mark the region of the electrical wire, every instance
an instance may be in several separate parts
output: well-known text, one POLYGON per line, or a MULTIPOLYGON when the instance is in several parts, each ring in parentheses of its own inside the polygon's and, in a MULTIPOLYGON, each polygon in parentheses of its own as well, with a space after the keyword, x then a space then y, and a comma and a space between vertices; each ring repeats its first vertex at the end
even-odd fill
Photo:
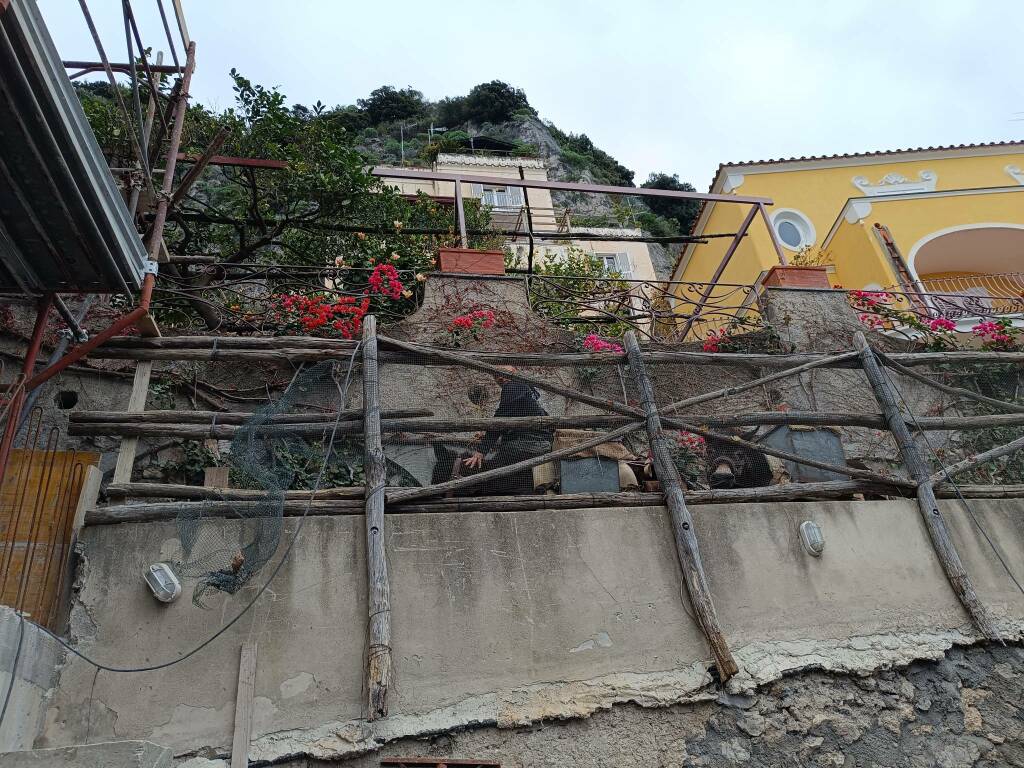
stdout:
POLYGON ((0 710, 0 727, 2 727, 6 713, 12 694, 14 686, 24 638, 25 622, 25 618, 21 612, 15 612, 20 621, 19 628, 19 636, 14 658, 13 665, 10 674, 10 678, 5 695, 3 704, 0 710))
MULTIPOLYGON (((21 631, 7 692, 0 714, 0 728, 10 699, 21 651, 25 624, 29 624, 42 634, 49 636, 71 653, 99 670, 120 673, 135 673, 155 671, 173 666, 194 656, 221 636, 247 613, 268 589, 287 561, 304 526, 316 494, 319 489, 332 453, 343 409, 339 405, 319 472, 296 528, 281 557, 274 569, 252 599, 229 621, 211 636, 183 655, 165 662, 139 667, 117 667, 98 662, 75 648, 52 631, 34 622, 28 621, 20 613, 21 631)), ((343 386, 336 381, 341 405, 345 402, 350 384, 354 365, 362 343, 358 341, 351 355, 343 386)))
POLYGON ((929 439, 926 431, 920 427, 916 415, 889 374, 886 366, 879 366, 883 374, 891 387, 896 393, 924 441, 935 462, 939 465, 948 483, 952 486, 960 503, 984 538, 1008 575, 1020 592, 1024 595, 1024 587, 1014 574, 987 531, 963 495, 959 487, 948 471, 946 466, 929 439))

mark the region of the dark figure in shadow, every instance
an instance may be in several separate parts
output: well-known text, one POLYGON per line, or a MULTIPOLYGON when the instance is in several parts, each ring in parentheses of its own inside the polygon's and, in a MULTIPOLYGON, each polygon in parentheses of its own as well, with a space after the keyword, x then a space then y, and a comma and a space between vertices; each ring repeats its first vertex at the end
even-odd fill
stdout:
MULTIPOLYGON (((770 484, 772 479, 772 471, 764 454, 758 451, 726 441, 711 438, 707 442, 707 468, 709 488, 748 488, 766 486, 770 484)), ((754 435, 756 428, 748 435, 742 435, 743 439, 750 440, 754 435)))
MULTIPOLYGON (((552 440, 551 430, 518 429, 490 430, 482 434, 472 453, 464 458, 453 457, 447 449, 435 450, 437 461, 435 476, 445 471, 446 465, 451 468, 451 476, 462 476, 506 466, 547 453, 551 450, 552 440)), ((503 375, 495 375, 495 380, 501 388, 499 404, 494 414, 495 418, 541 416, 548 415, 539 402, 540 393, 532 386, 503 375)), ((531 493, 533 489, 533 469, 525 469, 508 476, 465 489, 465 495, 490 495, 531 493)), ((506 372, 515 373, 515 367, 501 366, 506 372)))

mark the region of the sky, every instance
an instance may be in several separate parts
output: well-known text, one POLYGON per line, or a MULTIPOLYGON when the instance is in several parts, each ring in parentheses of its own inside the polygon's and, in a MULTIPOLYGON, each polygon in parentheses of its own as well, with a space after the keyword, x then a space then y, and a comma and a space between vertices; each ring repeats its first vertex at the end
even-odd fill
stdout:
MULTIPOLYGON (((255 82, 278 87, 292 103, 351 104, 380 85, 413 86, 432 100, 466 93, 473 85, 498 78, 525 90, 533 108, 564 131, 583 133, 636 173, 638 183, 653 171, 674 173, 705 191, 720 162, 1019 139, 1024 138, 1024 0, 779 0, 775 2, 660 0, 552 0, 506 3, 307 0, 181 0, 198 55, 192 93, 203 105, 223 109, 233 105, 229 70, 233 67, 255 82)), ((60 54, 66 59, 95 59, 95 51, 77 1, 37 0, 60 54)), ((89 5, 111 60, 125 61, 124 29, 118 0, 90 0, 89 5)), ((147 46, 167 48, 154 0, 133 0, 147 46)))

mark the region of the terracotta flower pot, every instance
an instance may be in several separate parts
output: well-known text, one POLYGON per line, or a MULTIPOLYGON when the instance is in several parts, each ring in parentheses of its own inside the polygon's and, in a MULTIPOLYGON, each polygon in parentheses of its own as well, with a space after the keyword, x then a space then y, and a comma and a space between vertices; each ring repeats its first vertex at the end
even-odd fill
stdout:
POLYGON ((827 289, 832 288, 828 279, 827 266, 788 266, 776 265, 770 269, 763 282, 763 286, 770 287, 797 288, 816 288, 827 289))
POLYGON ((503 250, 486 250, 455 248, 440 248, 438 262, 440 271, 446 273, 492 275, 501 275, 505 274, 503 250))

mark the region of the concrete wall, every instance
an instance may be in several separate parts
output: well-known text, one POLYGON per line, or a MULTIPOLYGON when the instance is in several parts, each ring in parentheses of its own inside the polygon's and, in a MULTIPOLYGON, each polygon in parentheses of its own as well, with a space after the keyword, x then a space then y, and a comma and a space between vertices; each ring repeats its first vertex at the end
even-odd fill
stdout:
POLYGON ((0 725, 0 752, 30 749, 42 724, 47 705, 47 696, 56 678, 58 664, 63 656, 63 651, 54 643, 40 636, 33 626, 26 623, 19 653, 20 621, 16 613, 6 606, 0 606, 0 708, 11 683, 11 674, 14 673, 14 683, 3 721, 0 725))
MULTIPOLYGON (((134 675, 100 674, 90 698, 93 669, 75 658, 64 667, 37 746, 61 746, 90 740, 143 739, 172 747, 176 754, 228 750, 240 643, 253 638, 259 645, 252 757, 261 760, 306 755, 327 759, 368 751, 394 739, 473 725, 513 726, 589 714, 622 702, 654 707, 715 698, 706 644, 689 616, 665 510, 660 508, 390 516, 386 535, 391 573, 396 678, 389 719, 365 723, 362 676, 366 626, 364 535, 361 517, 310 518, 278 579, 250 612, 213 645, 186 663, 158 672, 134 675)), ((910 501, 718 505, 694 508, 696 528, 724 630, 744 672, 729 687, 739 695, 797 668, 861 671, 940 656, 953 644, 975 638, 935 558, 914 504, 910 501), (820 522, 827 544, 820 560, 803 553, 795 529, 805 518, 820 522)), ((153 663, 175 657, 211 635, 249 601, 268 570, 235 596, 219 595, 207 611, 190 603, 191 582, 179 602, 164 607, 152 599, 141 582, 142 567, 158 559, 174 559, 178 546, 173 523, 89 528, 82 534, 85 557, 79 600, 73 608, 72 632, 82 650, 103 662, 124 665, 153 663)), ((1022 625, 1024 600, 966 515, 951 504, 943 509, 980 595, 1012 634, 1022 625)), ((1014 568, 1024 555, 1019 501, 975 501, 971 506, 1014 568)), ((286 538, 294 532, 297 520, 287 520, 286 538)))

